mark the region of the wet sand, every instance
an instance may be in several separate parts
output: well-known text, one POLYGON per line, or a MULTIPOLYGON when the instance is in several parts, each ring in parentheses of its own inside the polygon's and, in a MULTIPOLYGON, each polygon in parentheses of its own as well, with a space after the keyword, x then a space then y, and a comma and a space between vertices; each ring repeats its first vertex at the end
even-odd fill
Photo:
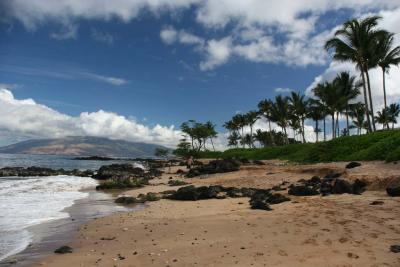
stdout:
MULTIPOLYGON (((266 166, 243 166, 239 172, 212 175, 200 178, 184 179, 196 185, 220 184, 226 186, 268 188, 283 181, 294 182, 302 178, 309 178, 314 175, 324 175, 331 170, 344 172, 343 177, 350 180, 361 178, 369 182, 369 190, 361 195, 341 195, 302 197, 291 197, 291 201, 271 206, 273 211, 250 210, 247 198, 212 199, 192 202, 165 200, 147 203, 146 208, 139 211, 120 213, 94 220, 86 224, 77 232, 73 241, 68 244, 75 250, 72 254, 53 255, 44 259, 36 266, 233 266, 400 266, 400 255, 389 251, 391 245, 400 244, 400 198, 390 198, 384 190, 386 184, 400 179, 400 165, 371 162, 365 163, 360 167, 345 171, 345 163, 335 163, 308 165, 285 165, 277 161, 268 161, 266 166), (374 201, 383 201, 383 205, 369 205, 374 201)), ((140 193, 160 191, 179 188, 167 186, 168 178, 183 179, 176 175, 166 173, 159 179, 154 179, 151 186, 124 193, 135 196, 140 193)), ((174 167, 171 172, 175 173, 178 167, 174 167)))

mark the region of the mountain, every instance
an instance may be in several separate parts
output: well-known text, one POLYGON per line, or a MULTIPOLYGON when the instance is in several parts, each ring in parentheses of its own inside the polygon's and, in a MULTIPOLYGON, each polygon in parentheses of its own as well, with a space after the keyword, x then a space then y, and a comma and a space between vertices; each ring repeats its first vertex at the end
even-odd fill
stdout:
POLYGON ((33 139, 6 146, 0 148, 0 153, 15 154, 36 154, 59 155, 84 156, 122 157, 153 157, 156 148, 166 148, 159 145, 136 142, 132 142, 121 140, 114 140, 100 137, 82 136, 73 136, 71 137, 53 139, 33 139))

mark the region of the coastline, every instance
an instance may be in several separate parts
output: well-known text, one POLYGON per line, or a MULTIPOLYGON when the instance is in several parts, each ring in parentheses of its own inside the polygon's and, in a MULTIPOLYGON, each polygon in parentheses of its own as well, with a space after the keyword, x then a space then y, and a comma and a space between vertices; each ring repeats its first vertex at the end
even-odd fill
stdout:
MULTIPOLYGON (((234 198, 193 201, 182 201, 162 200, 155 202, 148 202, 145 209, 119 213, 92 220, 79 229, 75 237, 69 244, 74 250, 72 254, 52 255, 31 266, 202 266, 398 266, 400 259, 395 253, 390 252, 390 246, 400 242, 399 199, 389 197, 383 189, 385 185, 394 179, 400 179, 400 169, 398 165, 375 162, 363 162, 361 167, 350 170, 344 169, 345 163, 333 163, 306 165, 285 165, 278 161, 267 161, 265 166, 244 166, 237 172, 210 175, 206 177, 184 179, 196 186, 215 184, 227 186, 244 186, 260 188, 269 188, 283 181, 294 182, 302 178, 308 179, 313 175, 322 175, 329 170, 342 170, 346 179, 353 180, 360 178, 369 181, 369 190, 360 195, 341 195, 302 197, 290 196, 291 201, 272 206, 272 211, 250 210, 247 198, 234 198), (382 205, 370 205, 374 201, 382 201, 382 205)), ((125 192, 129 196, 136 196, 141 193, 156 192, 180 188, 167 186, 168 178, 183 179, 174 173, 181 167, 172 167, 172 174, 165 173, 161 178, 152 180, 150 186, 125 192)))
POLYGON ((25 229, 30 233, 31 241, 29 245, 24 249, 16 254, 9 256, 0 263, 0 266, 14 266, 21 267, 30 266, 39 262, 44 258, 53 254, 55 249, 72 241, 75 237, 76 231, 86 223, 93 220, 118 212, 124 212, 130 210, 130 208, 121 206, 114 203, 115 194, 119 194, 119 191, 105 193, 97 191, 93 188, 85 188, 78 191, 88 193, 87 197, 81 199, 75 200, 72 205, 63 209, 62 212, 68 213, 68 217, 60 219, 52 220, 46 222, 31 226, 25 229))

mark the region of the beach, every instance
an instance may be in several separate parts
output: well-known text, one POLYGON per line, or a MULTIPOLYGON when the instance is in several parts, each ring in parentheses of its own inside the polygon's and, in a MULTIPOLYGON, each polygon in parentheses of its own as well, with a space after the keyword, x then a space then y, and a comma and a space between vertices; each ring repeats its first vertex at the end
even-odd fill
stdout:
POLYGON ((324 175, 330 171, 340 171, 347 180, 363 179, 369 184, 366 192, 360 195, 307 196, 303 197, 289 196, 291 201, 271 206, 271 211, 249 209, 249 198, 233 198, 192 201, 177 201, 164 199, 154 202, 146 202, 144 209, 118 213, 91 221, 80 228, 76 233, 72 242, 65 244, 73 248, 73 253, 46 257, 32 266, 233 266, 400 266, 400 255, 390 251, 390 246, 400 243, 400 199, 387 196, 385 189, 387 184, 400 179, 400 168, 398 164, 378 162, 361 162, 362 166, 352 169, 345 169, 346 162, 340 163, 325 163, 309 165, 292 165, 277 161, 264 161, 265 165, 241 166, 240 171, 192 178, 183 178, 176 174, 177 169, 185 167, 173 167, 170 174, 167 168, 162 177, 151 180, 151 185, 139 189, 124 191, 122 195, 135 196, 141 193, 166 191, 179 188, 166 185, 171 178, 184 180, 196 186, 205 185, 215 185, 262 188, 270 188, 284 181, 293 183, 301 179, 308 179, 315 175, 324 175))

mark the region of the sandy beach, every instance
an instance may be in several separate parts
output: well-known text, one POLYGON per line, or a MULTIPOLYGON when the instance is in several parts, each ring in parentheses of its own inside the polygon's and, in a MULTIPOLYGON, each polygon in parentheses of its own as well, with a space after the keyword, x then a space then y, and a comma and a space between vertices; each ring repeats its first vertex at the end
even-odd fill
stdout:
POLYGON ((380 162, 363 162, 361 167, 345 170, 346 163, 332 163, 308 165, 287 165, 277 161, 265 161, 265 165, 242 166, 238 172, 210 175, 206 177, 184 179, 175 173, 180 167, 173 167, 170 173, 164 173, 162 177, 151 181, 151 185, 140 189, 127 191, 124 195, 136 196, 141 193, 162 191, 179 188, 166 185, 169 179, 182 179, 194 185, 215 185, 262 188, 269 188, 284 181, 293 183, 303 178, 308 179, 314 175, 324 175, 331 170, 345 173, 342 176, 348 180, 363 179, 369 183, 368 190, 361 195, 331 195, 326 197, 316 196, 300 197, 290 196, 291 201, 271 206, 273 211, 253 210, 249 208, 249 198, 234 198, 191 201, 176 201, 163 199, 155 202, 147 202, 144 209, 138 211, 119 213, 92 221, 84 226, 77 232, 73 242, 67 244, 74 249, 73 254, 53 255, 42 260, 34 266, 232 266, 368 266, 372 267, 385 266, 400 266, 400 255, 390 251, 390 245, 400 244, 400 198, 389 197, 384 190, 387 184, 400 179, 400 165, 380 162), (378 205, 370 205, 374 201, 383 201, 378 205))

